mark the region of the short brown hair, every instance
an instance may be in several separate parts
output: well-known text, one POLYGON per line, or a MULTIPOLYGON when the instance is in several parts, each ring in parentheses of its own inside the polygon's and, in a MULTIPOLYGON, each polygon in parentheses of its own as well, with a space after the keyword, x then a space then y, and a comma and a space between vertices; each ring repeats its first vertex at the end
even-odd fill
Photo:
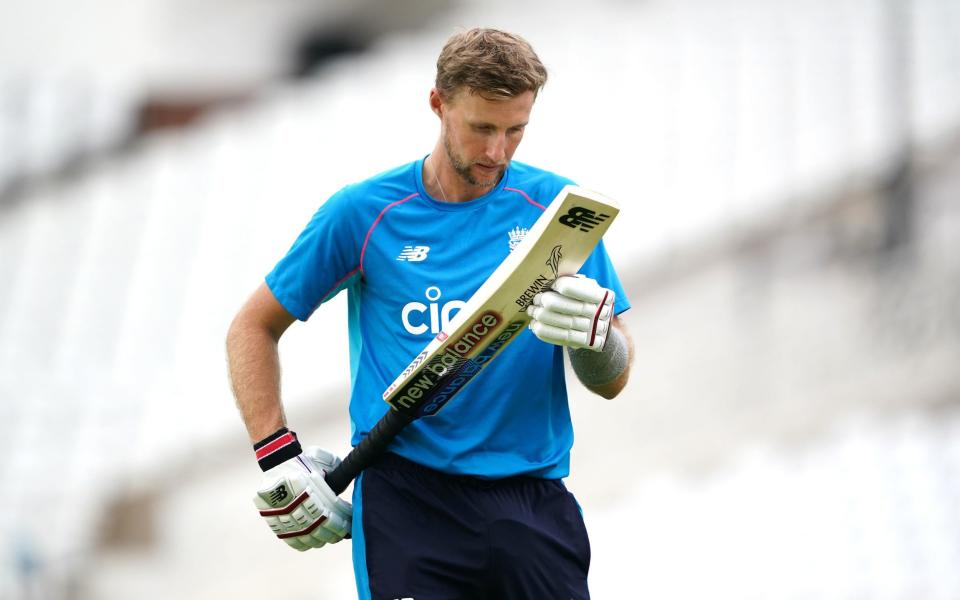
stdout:
POLYGON ((469 91, 491 99, 510 98, 531 90, 536 95, 547 79, 547 71, 529 43, 520 36, 494 29, 474 28, 454 35, 447 41, 439 56, 437 63, 436 87, 442 97, 451 99, 459 89, 465 87, 469 91))

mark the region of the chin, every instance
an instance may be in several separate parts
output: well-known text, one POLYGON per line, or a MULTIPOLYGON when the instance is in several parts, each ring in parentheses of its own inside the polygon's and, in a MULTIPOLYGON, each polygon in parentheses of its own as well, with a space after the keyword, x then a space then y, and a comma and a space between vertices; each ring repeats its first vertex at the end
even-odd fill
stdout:
POLYGON ((502 178, 506 170, 501 170, 492 176, 486 176, 478 177, 475 174, 473 178, 476 185, 480 187, 487 188, 495 187, 502 178))

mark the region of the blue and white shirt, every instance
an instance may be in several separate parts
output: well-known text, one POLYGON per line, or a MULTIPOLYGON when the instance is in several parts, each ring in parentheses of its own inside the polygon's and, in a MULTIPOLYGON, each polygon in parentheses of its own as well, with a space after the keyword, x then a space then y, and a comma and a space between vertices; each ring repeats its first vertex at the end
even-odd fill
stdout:
MULTIPOLYGON (((350 419, 354 446, 389 409, 381 394, 447 323, 511 251, 569 179, 513 161, 497 186, 480 198, 460 203, 441 202, 427 194, 422 181, 422 159, 341 189, 320 207, 290 250, 265 279, 278 301, 296 318, 306 321, 318 306, 346 288, 348 297, 351 379, 350 419)), ((413 461, 444 472, 494 478, 523 474, 546 478, 562 478, 568 475, 573 435, 565 385, 562 348, 542 342, 526 330, 436 415, 419 419, 406 428, 392 444, 390 450, 413 461)), ((580 271, 616 293, 615 313, 621 313, 631 306, 601 241, 580 271)))

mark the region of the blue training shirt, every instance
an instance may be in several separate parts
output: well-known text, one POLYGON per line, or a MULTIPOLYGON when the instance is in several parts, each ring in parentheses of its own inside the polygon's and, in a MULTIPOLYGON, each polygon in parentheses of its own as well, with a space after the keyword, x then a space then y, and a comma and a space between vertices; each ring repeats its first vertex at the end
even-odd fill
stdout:
MULTIPOLYGON (((344 289, 348 292, 351 381, 350 414, 354 446, 390 408, 382 399, 383 391, 469 299, 570 179, 513 161, 496 187, 482 197, 459 204, 432 199, 423 186, 421 159, 341 189, 320 207, 287 254, 265 278, 276 299, 296 318, 306 321, 317 307, 344 289)), ((542 342, 527 329, 436 415, 419 419, 406 428, 391 445, 392 451, 416 462, 444 472, 494 478, 523 474, 546 478, 567 477, 573 430, 568 406, 561 347, 542 342)), ((619 314, 631 306, 601 241, 580 272, 616 292, 615 312, 619 314)))

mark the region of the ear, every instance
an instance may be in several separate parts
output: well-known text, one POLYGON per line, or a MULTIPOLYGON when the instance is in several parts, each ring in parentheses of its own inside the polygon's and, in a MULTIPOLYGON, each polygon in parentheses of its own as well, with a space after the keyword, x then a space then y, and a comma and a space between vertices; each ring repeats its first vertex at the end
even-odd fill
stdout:
POLYGON ((443 101, 438 90, 435 88, 431 88, 429 95, 429 104, 431 109, 437 116, 442 118, 443 106, 443 101))

